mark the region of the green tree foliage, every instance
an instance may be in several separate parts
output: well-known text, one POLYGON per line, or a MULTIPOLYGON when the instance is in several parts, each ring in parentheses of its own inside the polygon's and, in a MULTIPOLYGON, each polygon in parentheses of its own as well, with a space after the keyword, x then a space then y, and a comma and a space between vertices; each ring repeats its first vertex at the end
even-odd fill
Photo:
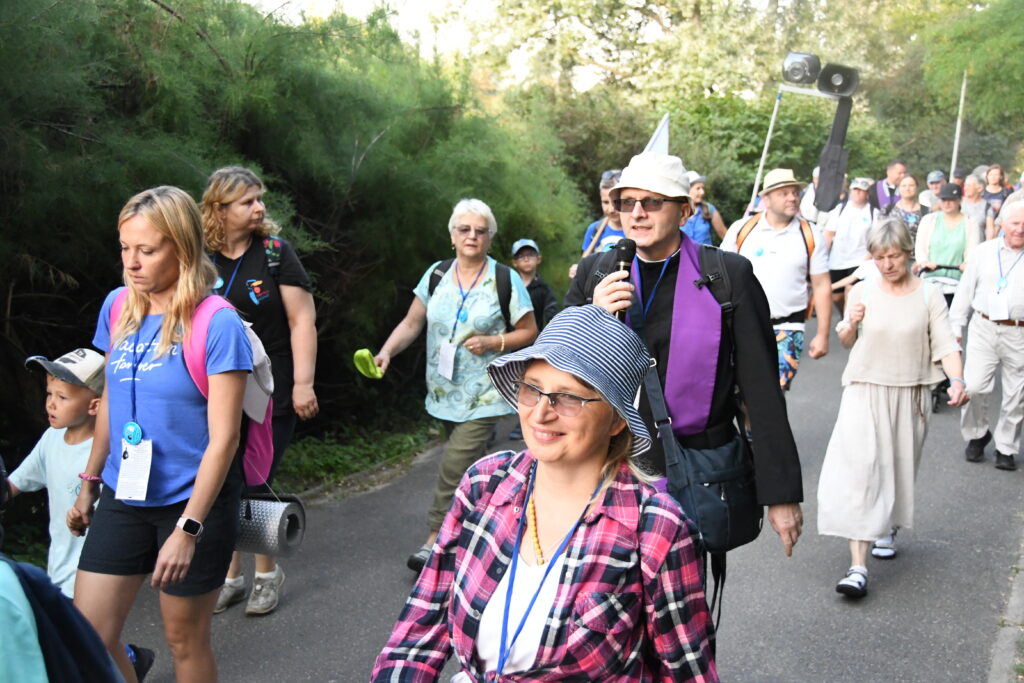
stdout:
MULTIPOLYGON (((477 28, 492 68, 503 69, 511 54, 529 54, 533 79, 554 93, 548 98, 568 149, 581 128, 603 125, 572 105, 580 99, 572 84, 591 78, 616 97, 623 111, 643 113, 634 119, 649 127, 666 110, 673 115, 671 151, 680 155, 686 164, 708 174, 710 196, 729 218, 742 208, 749 196, 786 52, 815 52, 824 60, 859 68, 862 80, 847 141, 851 173, 879 177, 890 158, 902 158, 919 174, 949 165, 961 71, 972 53, 979 73, 971 94, 985 90, 978 107, 970 98, 960 151, 961 165, 1011 161, 1020 138, 1011 116, 1016 80, 1001 63, 1023 39, 1023 32, 1001 29, 1021 24, 1016 2, 965 4, 956 0, 869 0, 857 3, 821 2, 810 0, 650 0, 644 3, 627 0, 504 0, 498 4, 498 20, 477 28), (984 106, 999 112, 999 117, 986 114, 984 106)), ((785 93, 767 166, 791 166, 807 178, 827 135, 835 105, 785 93)), ((599 169, 571 169, 581 184, 599 169)))
POLYGON ((122 204, 136 191, 158 184, 176 184, 199 197, 210 171, 233 162, 253 167, 268 183, 268 209, 299 248, 317 289, 320 354, 317 377, 322 410, 320 429, 338 422, 387 422, 391 410, 421 411, 422 371, 415 348, 401 358, 384 382, 372 383, 355 376, 350 359, 359 346, 377 347, 409 305, 412 287, 430 263, 451 254, 446 227, 452 205, 463 196, 477 196, 492 205, 500 226, 493 253, 503 258, 514 239, 527 234, 551 246, 554 259, 568 227, 583 223, 582 199, 563 169, 563 146, 541 117, 515 118, 485 113, 467 79, 450 77, 403 45, 380 12, 361 23, 341 15, 296 26, 283 24, 245 4, 222 0, 99 0, 95 2, 8 0, 0 4, 0 236, 2 310, 0 379, 5 385, 3 447, 17 461, 41 430, 41 381, 21 368, 26 355, 53 355, 90 343, 102 298, 120 279, 115 220, 122 204))

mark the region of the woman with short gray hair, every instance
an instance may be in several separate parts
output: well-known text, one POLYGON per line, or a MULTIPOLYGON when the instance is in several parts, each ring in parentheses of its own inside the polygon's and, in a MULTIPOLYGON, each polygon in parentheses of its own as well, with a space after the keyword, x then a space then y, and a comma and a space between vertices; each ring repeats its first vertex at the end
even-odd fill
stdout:
POLYGON ((414 291, 415 296, 404 319, 395 328, 373 361, 385 373, 393 357, 405 349, 427 328, 426 351, 427 413, 442 421, 448 439, 440 464, 439 479, 427 520, 429 532, 424 545, 408 558, 407 566, 418 573, 426 561, 457 486, 466 468, 483 455, 486 444, 498 419, 513 412, 487 379, 486 364, 503 354, 531 344, 538 334, 530 297, 518 273, 487 255, 498 226, 490 207, 479 199, 461 199, 455 206, 447 226, 455 258, 435 262, 424 273, 414 291))
POLYGON ((914 484, 926 434, 931 386, 944 379, 937 362, 951 379, 949 405, 960 406, 968 402, 959 347, 950 326, 946 304, 937 286, 911 275, 909 267, 912 243, 905 226, 894 217, 880 221, 869 234, 868 247, 882 277, 856 284, 850 292, 845 317, 836 327, 841 343, 852 350, 841 380, 844 388, 839 412, 823 463, 817 492, 819 534, 848 538, 852 565, 836 586, 836 591, 853 599, 867 595, 867 552, 880 559, 890 559, 896 556, 895 537, 898 529, 913 526, 914 484))

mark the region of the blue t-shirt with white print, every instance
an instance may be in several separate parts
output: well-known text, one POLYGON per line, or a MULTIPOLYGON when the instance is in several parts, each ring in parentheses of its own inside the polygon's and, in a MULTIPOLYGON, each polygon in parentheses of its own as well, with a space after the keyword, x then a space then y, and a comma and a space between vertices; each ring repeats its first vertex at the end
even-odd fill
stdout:
MULTIPOLYGON (((141 426, 143 439, 152 440, 153 452, 146 499, 142 501, 123 501, 128 504, 147 507, 168 505, 190 498, 201 459, 209 442, 207 403, 188 373, 180 343, 175 343, 164 356, 156 357, 163 314, 147 315, 138 333, 118 342, 115 348, 110 349, 110 310, 114 299, 122 287, 108 294, 101 310, 93 343, 95 347, 110 354, 106 370, 111 449, 101 476, 104 484, 116 490, 121 459, 123 426, 132 419, 131 383, 133 363, 137 362, 135 401, 135 421, 141 426)), ((221 309, 211 318, 207 340, 206 370, 208 375, 241 370, 252 371, 252 350, 238 314, 230 309, 221 309)))

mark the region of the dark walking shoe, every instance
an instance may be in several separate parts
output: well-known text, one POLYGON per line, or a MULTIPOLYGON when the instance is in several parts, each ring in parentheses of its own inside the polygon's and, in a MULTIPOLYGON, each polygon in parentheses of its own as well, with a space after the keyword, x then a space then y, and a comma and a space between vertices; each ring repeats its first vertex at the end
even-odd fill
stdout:
POLYGON ((1017 468, 1013 455, 1009 455, 996 451, 995 460, 995 467, 1000 470, 1015 471, 1017 468))
POLYGON ((132 644, 127 645, 133 655, 132 662, 133 667, 137 680, 141 683, 151 668, 155 660, 155 653, 153 650, 132 644))
POLYGON ((429 546, 423 546, 415 553, 409 556, 407 560, 407 567, 418 574, 422 569, 429 558, 431 547, 429 546))
POLYGON ((992 433, 988 430, 983 437, 970 440, 965 449, 965 459, 969 462, 981 462, 984 458, 984 450, 992 438, 992 433))

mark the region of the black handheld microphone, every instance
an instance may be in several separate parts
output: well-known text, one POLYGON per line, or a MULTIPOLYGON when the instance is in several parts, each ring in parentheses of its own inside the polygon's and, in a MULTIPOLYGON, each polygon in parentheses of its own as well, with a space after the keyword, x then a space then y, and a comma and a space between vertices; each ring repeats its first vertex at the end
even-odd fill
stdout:
MULTIPOLYGON (((615 256, 615 268, 614 272, 624 271, 629 272, 636 254, 636 244, 633 240, 626 238, 622 238, 614 248, 615 256)), ((625 321, 626 313, 626 309, 616 312, 616 317, 621 321, 625 321)), ((628 282, 628 278, 624 281, 628 282)))

